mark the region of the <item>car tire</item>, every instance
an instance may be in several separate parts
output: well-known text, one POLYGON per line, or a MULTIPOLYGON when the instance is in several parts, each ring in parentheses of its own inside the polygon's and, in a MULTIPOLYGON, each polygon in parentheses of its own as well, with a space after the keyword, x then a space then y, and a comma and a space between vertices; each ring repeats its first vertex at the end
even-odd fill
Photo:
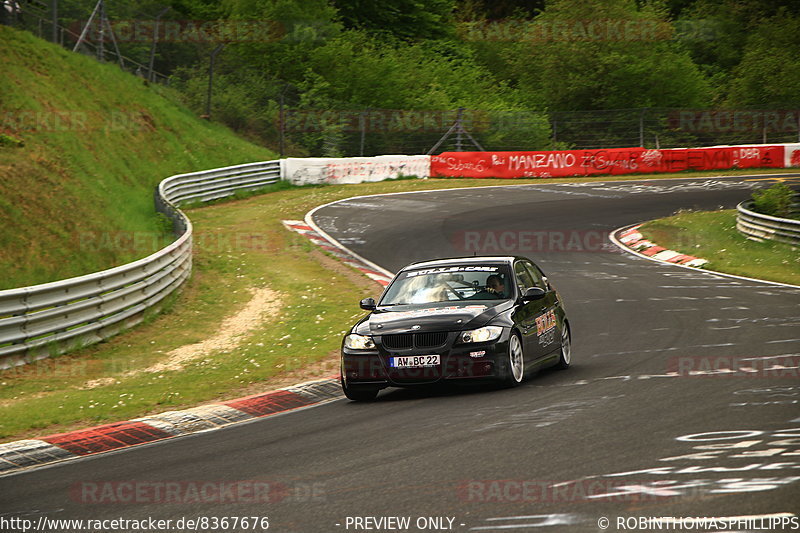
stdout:
POLYGON ((342 382, 342 388, 345 395, 349 400, 365 402, 374 401, 376 398, 380 389, 368 387, 348 387, 342 382))
POLYGON ((567 323, 564 323, 562 330, 562 336, 559 360, 556 366, 559 369, 568 369, 571 363, 571 337, 569 327, 567 323))
POLYGON ((525 378, 524 351, 518 333, 512 333, 508 341, 507 360, 507 373, 503 384, 509 387, 514 387, 520 384, 525 378))

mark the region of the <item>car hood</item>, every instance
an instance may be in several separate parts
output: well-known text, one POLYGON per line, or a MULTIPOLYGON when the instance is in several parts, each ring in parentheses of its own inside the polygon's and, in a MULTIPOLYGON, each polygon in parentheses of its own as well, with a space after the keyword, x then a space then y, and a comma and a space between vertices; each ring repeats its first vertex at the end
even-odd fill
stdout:
POLYGON ((509 299, 496 302, 479 302, 467 304, 457 304, 453 303, 445 305, 432 304, 428 305, 410 305, 387 308, 379 308, 374 311, 354 328, 354 332, 363 335, 377 335, 403 333, 431 331, 453 331, 473 329, 484 326, 490 320, 513 305, 509 299))

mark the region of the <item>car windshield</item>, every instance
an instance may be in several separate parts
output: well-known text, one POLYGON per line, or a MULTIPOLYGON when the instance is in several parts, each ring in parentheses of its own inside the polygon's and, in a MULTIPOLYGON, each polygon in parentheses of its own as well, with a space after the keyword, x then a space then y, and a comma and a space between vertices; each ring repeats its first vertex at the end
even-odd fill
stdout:
POLYGON ((487 264, 485 265, 456 265, 412 270, 401 273, 388 288, 379 305, 384 306, 433 303, 466 300, 496 300, 509 298, 513 290, 507 266, 487 264))

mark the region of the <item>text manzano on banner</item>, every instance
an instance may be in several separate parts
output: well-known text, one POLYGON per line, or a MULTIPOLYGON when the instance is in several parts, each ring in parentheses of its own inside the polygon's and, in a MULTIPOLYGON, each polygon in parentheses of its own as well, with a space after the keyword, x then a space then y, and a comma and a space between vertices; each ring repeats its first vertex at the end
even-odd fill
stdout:
POLYGON ((507 152, 446 152, 431 158, 431 177, 513 178, 532 177, 540 178, 574 176, 666 172, 674 172, 688 170, 712 170, 738 168, 784 167, 784 147, 780 145, 752 145, 658 150, 659 149, 629 148, 557 151, 507 152))

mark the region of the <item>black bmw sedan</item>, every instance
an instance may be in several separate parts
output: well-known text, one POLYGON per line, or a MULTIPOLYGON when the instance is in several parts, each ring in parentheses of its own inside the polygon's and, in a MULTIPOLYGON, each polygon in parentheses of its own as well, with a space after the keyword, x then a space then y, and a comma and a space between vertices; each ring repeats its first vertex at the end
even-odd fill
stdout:
POLYGON ((345 394, 350 400, 367 401, 375 399, 380 389, 388 387, 410 387, 450 381, 485 380, 516 386, 532 371, 549 366, 569 367, 571 356, 569 324, 560 297, 541 270, 529 259, 521 257, 468 257, 414 263, 402 269, 387 287, 377 303, 371 298, 362 299, 360 307, 371 312, 355 324, 342 342, 341 383, 345 394))

